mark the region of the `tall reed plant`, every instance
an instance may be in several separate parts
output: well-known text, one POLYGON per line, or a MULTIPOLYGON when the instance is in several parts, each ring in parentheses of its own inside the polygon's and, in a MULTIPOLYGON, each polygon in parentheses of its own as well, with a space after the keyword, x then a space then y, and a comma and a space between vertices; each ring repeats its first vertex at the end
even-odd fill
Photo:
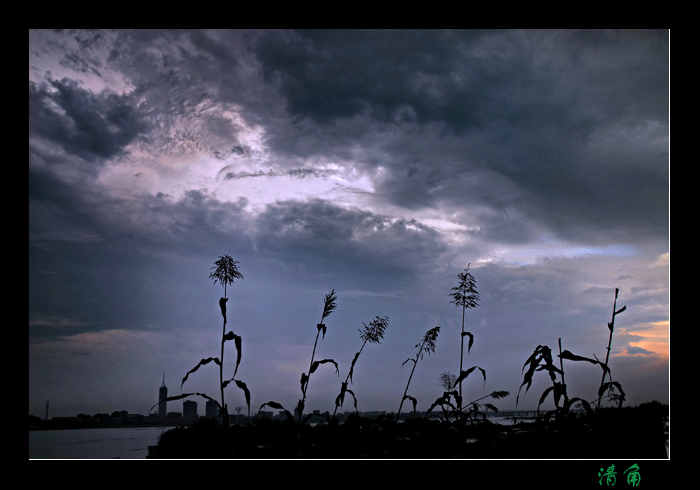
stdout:
POLYGON ((209 277, 215 284, 219 282, 224 288, 224 296, 219 299, 219 306, 223 320, 220 353, 220 357, 210 357, 201 359, 199 363, 184 376, 181 383, 181 390, 190 375, 197 371, 200 367, 213 362, 219 366, 219 372, 220 402, 203 393, 186 393, 166 398, 165 402, 186 398, 193 395, 197 395, 217 403, 222 423, 226 428, 229 424, 229 415, 224 396, 224 390, 232 380, 244 393, 248 408, 248 412, 250 416, 250 393, 246 385, 243 381, 235 379, 240 364, 242 351, 242 340, 240 336, 230 331, 226 334, 227 316, 227 286, 233 284, 236 279, 244 279, 239 269, 239 262, 233 260, 230 255, 226 254, 219 257, 212 268, 209 277), (224 347, 226 341, 234 341, 237 353, 235 368, 232 378, 225 381, 223 376, 224 362, 224 347))
POLYGON ((417 401, 414 397, 407 395, 412 377, 416 368, 418 360, 423 358, 423 353, 428 353, 435 352, 437 339, 441 328, 437 326, 426 332, 422 339, 415 347, 418 348, 415 358, 409 358, 401 364, 403 365, 410 361, 414 363, 396 416, 396 421, 398 421, 400 416, 403 404, 406 399, 410 399, 412 401, 414 412, 415 413, 417 401))
POLYGON ((475 279, 469 270, 470 264, 458 275, 458 282, 457 286, 453 287, 450 296, 453 300, 449 301, 457 307, 461 307, 462 311, 462 315, 460 353, 460 364, 458 380, 459 391, 458 404, 458 408, 461 412, 462 388, 462 381, 466 376, 463 375, 464 343, 465 336, 469 336, 468 353, 472 347, 474 338, 472 332, 465 332, 465 314, 467 309, 475 308, 479 305, 480 297, 476 285, 475 279))
MULTIPOLYGON (((310 377, 321 364, 330 363, 334 364, 336 368, 336 373, 339 374, 337 363, 332 359, 324 359, 320 361, 315 361, 315 354, 320 334, 324 340, 327 327, 323 321, 337 308, 335 291, 334 289, 324 296, 324 305, 320 322, 316 325, 317 331, 311 358, 308 374, 302 372, 300 383, 301 385, 302 399, 298 400, 297 411, 298 421, 301 422, 305 404, 310 377)), ((310 416, 310 414, 306 418, 307 420, 310 416)))
POLYGON ((376 316, 368 325, 363 322, 364 328, 360 330, 360 339, 363 341, 359 351, 355 355, 353 359, 347 376, 344 382, 341 382, 341 390, 335 401, 335 407, 332 418, 335 418, 338 408, 343 405, 346 393, 353 397, 355 410, 357 411, 357 400, 353 391, 348 388, 348 383, 352 383, 353 370, 356 363, 366 344, 371 343, 379 344, 383 337, 385 331, 388 326, 388 317, 380 317, 376 316))
POLYGON ((522 387, 526 385, 526 394, 530 387, 534 373, 538 371, 543 371, 547 372, 552 382, 552 386, 548 387, 540 396, 537 411, 551 393, 555 404, 555 410, 546 414, 546 419, 553 414, 558 418, 568 416, 574 403, 579 402, 587 412, 592 412, 591 404, 593 403, 580 398, 569 398, 565 381, 564 360, 586 362, 600 366, 603 372, 597 400, 596 411, 600 408, 601 401, 605 392, 609 391, 611 400, 618 402, 620 408, 625 398, 625 394, 620 383, 612 379, 611 371, 608 365, 615 319, 616 316, 626 310, 626 305, 618 310, 616 305, 619 289, 616 288, 611 322, 608 323, 609 337, 605 362, 600 361, 595 355, 591 358, 574 354, 567 350, 562 351, 561 338, 559 340, 559 367, 554 365, 551 349, 545 345, 538 345, 523 366, 522 372, 527 366, 516 400, 516 408, 522 387), (609 382, 605 381, 608 376, 609 382))
MULTIPOLYGON (((601 401, 602 397, 606 390, 609 390, 613 399, 617 399, 621 405, 624 398, 624 393, 619 383, 613 381, 609 369, 607 374, 610 376, 610 381, 605 383, 606 373, 604 369, 602 376, 601 383, 599 389, 599 395, 597 403, 597 408, 600 408, 601 401), (613 393, 616 386, 620 392, 620 394, 613 393)), ((609 338, 606 355, 605 366, 608 367, 608 365, 614 328, 615 317, 626 310, 626 306, 624 306, 618 310, 616 305, 618 297, 619 288, 615 288, 615 294, 611 320, 608 324, 609 334, 609 338)))
MULTIPOLYGON (((333 359, 324 359, 319 361, 315 360, 315 356, 319 338, 324 339, 327 328, 324 321, 337 307, 335 291, 333 289, 324 296, 324 304, 320 322, 316 325, 317 331, 316 336, 312 352, 308 374, 302 371, 300 382, 302 397, 298 402, 296 409, 297 414, 297 418, 296 422, 300 424, 304 423, 310 418, 312 414, 303 416, 310 375, 314 373, 321 364, 330 363, 334 364, 336 369, 336 373, 339 374, 338 365, 333 359)), ((285 409, 282 404, 275 401, 269 401, 260 406, 259 411, 266 406, 276 409, 284 411, 289 421, 294 421, 294 417, 289 410, 285 409)))

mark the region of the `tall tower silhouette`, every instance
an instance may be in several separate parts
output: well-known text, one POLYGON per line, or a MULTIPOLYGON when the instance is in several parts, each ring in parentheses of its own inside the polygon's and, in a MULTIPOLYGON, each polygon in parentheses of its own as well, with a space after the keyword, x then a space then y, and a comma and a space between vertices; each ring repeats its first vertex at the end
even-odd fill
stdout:
POLYGON ((161 386, 159 390, 159 401, 158 416, 161 420, 165 418, 166 414, 167 406, 167 402, 165 401, 167 397, 167 388, 165 384, 164 373, 163 374, 163 381, 161 386))

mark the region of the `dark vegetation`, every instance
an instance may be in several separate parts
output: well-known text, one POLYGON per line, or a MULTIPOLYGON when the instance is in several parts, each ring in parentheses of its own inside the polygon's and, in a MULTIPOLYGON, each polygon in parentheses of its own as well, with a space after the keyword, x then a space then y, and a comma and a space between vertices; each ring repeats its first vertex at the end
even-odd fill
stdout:
MULTIPOLYGON (((287 416, 285 421, 250 417, 250 393, 246 384, 235 378, 241 359, 241 338, 232 331, 226 334, 226 286, 242 276, 235 261, 225 254, 217 261, 210 277, 224 285, 224 296, 219 300, 223 321, 220 358, 205 358, 182 379, 183 386, 190 373, 211 362, 219 366, 220 388, 220 419, 200 419, 190 427, 179 427, 163 433, 157 447, 152 449, 150 457, 165 458, 317 459, 389 458, 394 459, 468 458, 477 459, 557 459, 624 458, 666 459, 668 407, 654 401, 637 407, 623 407, 625 396, 620 383, 614 380, 608 364, 615 318, 627 308, 616 309, 619 290, 615 290, 612 320, 607 324, 610 334, 605 362, 563 351, 559 340, 558 367, 549 346, 538 345, 523 366, 523 381, 520 387, 528 391, 536 372, 545 372, 553 383, 540 395, 537 419, 506 425, 492 423, 486 415, 498 412, 498 408, 487 400, 497 400, 510 396, 507 391, 496 391, 464 405, 461 386, 472 373, 480 373, 486 386, 486 370, 478 366, 464 369, 464 338, 468 337, 467 354, 473 346, 474 336, 464 328, 466 311, 480 305, 476 282, 468 267, 458 275, 459 282, 450 295, 452 303, 462 310, 461 348, 459 374, 441 373, 440 384, 446 390, 432 404, 427 412, 416 415, 417 400, 408 393, 414 371, 425 353, 435 352, 440 326, 430 328, 416 345, 417 354, 403 363, 414 362, 397 413, 373 418, 362 417, 357 410, 357 395, 350 387, 354 367, 367 342, 379 344, 388 325, 388 317, 377 317, 360 331, 361 346, 335 399, 335 411, 320 424, 309 424, 312 414, 304 412, 310 377, 321 365, 332 364, 339 376, 338 363, 332 359, 316 360, 317 347, 328 331, 325 321, 337 307, 335 290, 326 293, 320 322, 316 326, 316 334, 308 372, 303 372, 300 379, 301 395, 293 414, 276 401, 263 402, 258 411, 267 406, 281 411, 287 416), (595 400, 569 396, 565 381, 564 360, 591 363, 603 369, 601 383, 595 400), (223 390, 232 380, 245 394, 250 423, 230 426, 223 390), (237 357, 233 376, 225 381, 223 373, 224 345, 231 340, 235 341, 237 357), (341 424, 335 416, 348 397, 352 397, 355 411, 341 424), (541 414, 539 408, 551 394, 556 408, 541 414), (401 421, 401 412, 406 400, 412 403, 412 413, 401 421), (615 407, 602 407, 603 398, 613 402, 615 407)), ((185 393, 167 399, 176 400, 195 395, 214 400, 204 393, 185 393)))
POLYGON ((522 422, 509 426, 483 421, 473 424, 447 424, 425 418, 415 418, 396 423, 392 415, 372 419, 353 414, 342 425, 336 421, 315 426, 268 419, 257 419, 252 424, 224 427, 212 419, 201 419, 191 427, 172 429, 162 435, 154 458, 213 459, 225 458, 256 459, 566 459, 609 459, 613 458, 666 459, 664 420, 668 415, 668 407, 657 402, 651 402, 637 407, 606 408, 565 421, 549 421, 522 422))

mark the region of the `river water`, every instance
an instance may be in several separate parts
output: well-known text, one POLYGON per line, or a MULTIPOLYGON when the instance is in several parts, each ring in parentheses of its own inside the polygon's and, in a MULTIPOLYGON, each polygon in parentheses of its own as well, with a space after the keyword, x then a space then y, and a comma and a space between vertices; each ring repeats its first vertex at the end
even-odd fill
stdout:
POLYGON ((29 431, 29 459, 145 459, 148 453, 148 446, 157 445, 159 436, 171 427, 136 427, 132 428, 100 428, 29 431))
MULTIPOLYGON (((172 427, 136 427, 132 428, 96 428, 29 431, 29 459, 145 459, 148 453, 148 446, 157 446, 159 436, 172 427)), ((491 421, 506 424, 512 423, 512 419, 495 419, 491 421)))

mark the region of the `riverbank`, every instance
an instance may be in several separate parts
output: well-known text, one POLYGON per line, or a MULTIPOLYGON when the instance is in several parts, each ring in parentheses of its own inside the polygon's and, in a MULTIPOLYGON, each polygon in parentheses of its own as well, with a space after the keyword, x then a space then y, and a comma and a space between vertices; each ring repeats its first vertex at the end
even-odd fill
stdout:
POLYGON ((149 446, 157 445, 160 435, 170 427, 115 427, 103 428, 93 427, 91 428, 78 428, 50 429, 29 431, 29 442, 28 447, 30 460, 65 460, 146 459, 149 446))
POLYGON ((330 423, 312 426, 261 419, 252 424, 224 428, 212 421, 201 421, 190 427, 180 427, 164 432, 157 446, 149 451, 150 457, 160 459, 213 459, 230 458, 253 459, 545 459, 598 459, 602 458, 643 459, 666 459, 668 407, 657 404, 646 404, 639 407, 601 410, 594 414, 556 422, 535 421, 504 425, 484 421, 473 424, 451 424, 420 418, 397 423, 389 417, 373 419, 352 416, 343 424, 330 423))

